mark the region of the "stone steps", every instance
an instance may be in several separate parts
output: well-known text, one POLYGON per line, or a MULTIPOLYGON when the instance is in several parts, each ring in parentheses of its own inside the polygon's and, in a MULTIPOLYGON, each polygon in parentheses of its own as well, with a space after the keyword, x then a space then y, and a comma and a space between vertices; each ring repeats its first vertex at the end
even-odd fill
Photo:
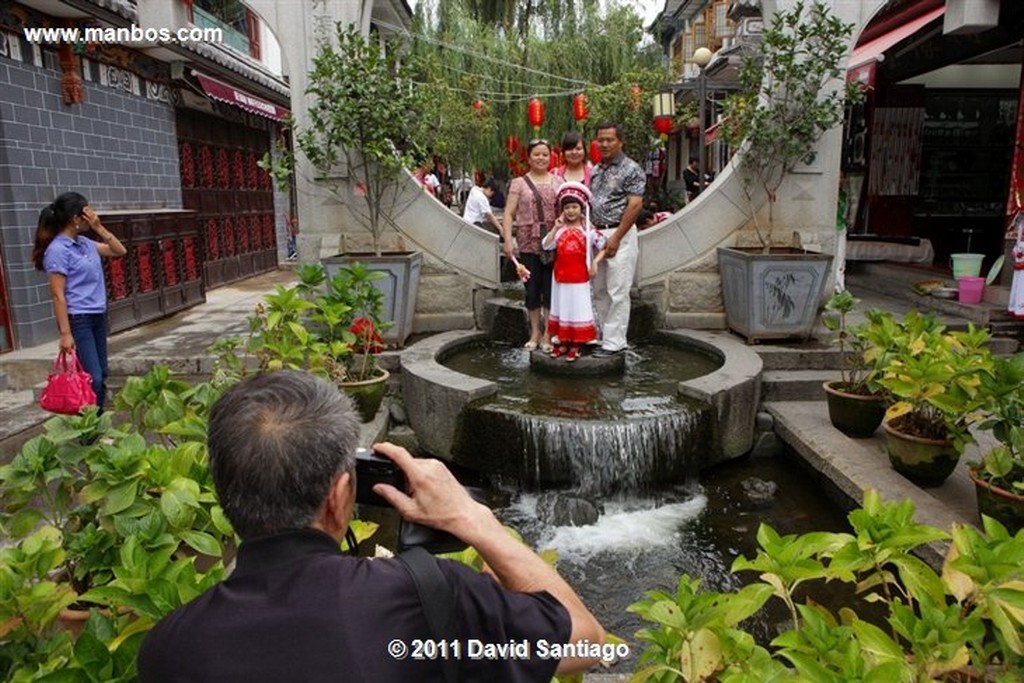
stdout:
POLYGON ((839 379, 841 374, 835 369, 819 369, 797 370, 787 369, 785 370, 769 370, 762 373, 761 382, 761 403, 777 401, 824 401, 825 395, 822 384, 827 381, 839 379))

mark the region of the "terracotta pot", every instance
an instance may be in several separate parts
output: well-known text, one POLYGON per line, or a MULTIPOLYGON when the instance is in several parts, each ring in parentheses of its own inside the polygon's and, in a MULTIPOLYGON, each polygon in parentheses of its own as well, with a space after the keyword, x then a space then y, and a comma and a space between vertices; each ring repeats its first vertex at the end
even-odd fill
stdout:
POLYGON ((891 465, 897 471, 912 481, 924 487, 941 485, 956 467, 959 457, 951 441, 922 438, 903 433, 892 427, 888 420, 882 424, 886 434, 887 448, 891 465))
POLYGON ((387 390, 387 381, 390 375, 388 371, 381 369, 381 375, 371 379, 359 382, 339 382, 338 386, 353 399, 363 423, 369 423, 374 417, 379 409, 387 390))
POLYGON ((83 610, 81 609, 65 608, 60 611, 58 616, 57 623, 61 629, 69 632, 73 639, 77 639, 83 630, 90 613, 88 609, 83 610))
POLYGON ((1011 535, 1015 534, 1024 527, 1024 496, 994 485, 978 476, 977 472, 979 468, 971 467, 968 472, 976 488, 979 513, 994 518, 1005 526, 1011 535))
POLYGON ((839 381, 830 381, 823 384, 826 395, 831 424, 851 438, 867 438, 872 436, 884 418, 885 410, 885 397, 878 395, 865 395, 848 393, 836 387, 842 383, 839 381))

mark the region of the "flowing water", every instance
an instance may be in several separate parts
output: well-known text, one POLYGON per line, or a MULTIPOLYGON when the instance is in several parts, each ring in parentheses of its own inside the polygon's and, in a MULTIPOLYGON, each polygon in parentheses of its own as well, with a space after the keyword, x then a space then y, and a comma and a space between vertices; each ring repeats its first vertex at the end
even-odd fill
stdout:
POLYGON ((493 381, 499 386, 498 395, 476 402, 465 412, 453 452, 456 462, 482 471, 510 475, 526 488, 569 484, 586 493, 605 494, 615 491, 642 491, 658 483, 681 481, 713 443, 714 429, 710 407, 678 396, 678 383, 716 370, 719 364, 704 354, 670 346, 650 345, 627 351, 625 373, 593 377, 552 376, 530 370, 528 355, 520 349, 498 344, 465 348, 442 362, 448 367, 465 374, 493 381))

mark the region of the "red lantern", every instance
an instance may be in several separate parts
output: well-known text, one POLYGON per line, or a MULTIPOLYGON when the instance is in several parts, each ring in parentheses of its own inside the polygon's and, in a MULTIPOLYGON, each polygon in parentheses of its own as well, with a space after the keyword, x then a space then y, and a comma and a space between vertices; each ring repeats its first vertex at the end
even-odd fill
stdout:
POLYGON ((587 96, 583 93, 579 93, 573 97, 573 115, 577 123, 583 123, 588 117, 589 112, 588 109, 587 96))
POLYGON ((590 142, 590 158, 591 162, 595 164, 600 163, 602 159, 598 145, 597 140, 595 139, 590 142))
POLYGON ((517 136, 512 135, 507 137, 505 147, 506 151, 509 155, 513 155, 521 144, 517 136))
POLYGON ((479 99, 473 102, 472 106, 475 112, 481 113, 484 105, 483 101, 479 99))
POLYGON ((540 127, 543 125, 545 118, 545 110, 544 103, 539 99, 535 97, 529 100, 527 107, 527 115, 528 121, 533 128, 535 132, 539 132, 540 127))
POLYGON ((564 165, 564 157, 562 151, 559 149, 551 149, 548 171, 550 171, 564 165))
POLYGON ((664 140, 671 132, 673 125, 673 118, 670 116, 658 116, 653 119, 653 128, 664 140))

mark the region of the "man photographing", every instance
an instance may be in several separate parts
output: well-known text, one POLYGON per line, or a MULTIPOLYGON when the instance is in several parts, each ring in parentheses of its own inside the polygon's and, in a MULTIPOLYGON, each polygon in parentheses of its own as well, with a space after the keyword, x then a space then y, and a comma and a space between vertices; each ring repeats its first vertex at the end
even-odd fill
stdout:
MULTIPOLYGON (((208 437, 211 470, 221 506, 241 538, 236 567, 228 579, 164 618, 148 635, 139 653, 141 681, 246 681, 448 681, 441 659, 415 656, 413 643, 434 638, 412 577, 398 560, 357 558, 341 554, 339 547, 352 515, 356 493, 354 466, 360 431, 350 401, 329 382, 301 372, 283 371, 249 378, 227 391, 211 409, 208 437)), ((520 642, 603 643, 604 630, 564 580, 527 547, 510 537, 488 508, 474 501, 440 461, 414 459, 407 451, 391 444, 376 444, 375 451, 391 459, 406 475, 408 493, 380 483, 373 490, 394 506, 405 520, 447 531, 478 550, 493 575, 479 574, 459 563, 438 560, 438 566, 452 591, 457 639, 501 646, 520 642)), ((470 657, 464 649, 457 660, 459 681, 548 681, 554 673, 583 671, 595 660, 505 656, 470 657)), ((485 652, 509 652, 498 647, 485 652)))

